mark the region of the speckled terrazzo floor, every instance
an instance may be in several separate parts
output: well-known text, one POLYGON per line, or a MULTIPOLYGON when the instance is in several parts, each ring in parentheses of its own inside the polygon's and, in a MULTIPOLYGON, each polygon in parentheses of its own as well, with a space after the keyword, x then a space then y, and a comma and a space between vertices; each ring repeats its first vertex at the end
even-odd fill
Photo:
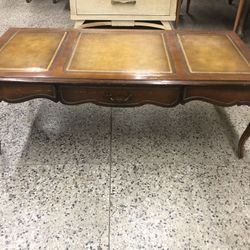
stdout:
MULTIPOLYGON (((158 249, 250 249, 250 140, 246 145, 245 158, 239 161, 235 154, 235 148, 239 137, 250 120, 250 107, 217 108, 207 103, 196 102, 170 109, 161 108, 148 105, 139 108, 121 109, 99 107, 91 104, 70 107, 44 100, 34 100, 25 103, 12 105, 0 102, 0 133, 3 144, 3 154, 0 159, 0 249, 113 249, 117 250, 158 249)), ((70 27, 74 24, 69 19, 69 13, 64 8, 64 0, 55 5, 48 1, 33 0, 29 5, 24 1, 0 0, 0 34, 12 26, 61 27, 70 27)), ((184 15, 179 28, 207 28, 230 29, 235 11, 235 6, 229 6, 221 1, 203 1, 194 1, 191 10, 192 16, 184 15)), ((250 43, 250 27, 248 27, 244 41, 250 43)))

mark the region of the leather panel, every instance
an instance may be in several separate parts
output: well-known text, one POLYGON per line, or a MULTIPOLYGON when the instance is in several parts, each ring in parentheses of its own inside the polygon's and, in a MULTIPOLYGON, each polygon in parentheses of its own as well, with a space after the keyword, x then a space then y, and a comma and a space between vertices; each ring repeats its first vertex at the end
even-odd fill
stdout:
POLYGON ((59 48, 65 34, 64 32, 37 32, 21 31, 14 34, 11 39, 4 44, 0 50, 0 70, 9 71, 30 71, 34 72, 39 71, 48 71, 59 48))
POLYGON ((149 34, 145 33, 123 33, 115 32, 113 33, 89 33, 81 34, 79 38, 71 59, 67 68, 68 71, 77 72, 111 73, 125 73, 146 74, 150 74, 171 73, 172 71, 164 37, 162 33, 149 34))
POLYGON ((178 35, 181 46, 189 69, 191 73, 221 73, 225 74, 250 73, 250 67, 249 63, 237 47, 230 38, 230 37, 226 35, 190 34, 184 34, 182 35, 178 35))

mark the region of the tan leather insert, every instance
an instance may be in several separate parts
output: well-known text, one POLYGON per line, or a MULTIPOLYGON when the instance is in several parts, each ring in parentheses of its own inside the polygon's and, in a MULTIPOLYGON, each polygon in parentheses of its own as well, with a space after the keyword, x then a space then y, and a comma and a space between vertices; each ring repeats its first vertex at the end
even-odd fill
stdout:
POLYGON ((44 71, 48 70, 51 65, 56 54, 65 35, 65 32, 30 32, 20 31, 13 36, 0 50, 0 70, 4 70, 31 71, 44 71))
POLYGON ((240 51, 229 37, 224 35, 186 34, 178 35, 180 44, 190 71, 190 72, 195 73, 250 73, 250 67, 249 63, 246 58, 242 55, 240 51))
POLYGON ((139 33, 139 34, 116 32, 110 33, 95 33, 81 34, 79 38, 71 59, 66 70, 77 72, 114 73, 127 73, 146 74, 168 73, 172 72, 172 67, 171 67, 164 39, 163 34, 159 33, 155 34, 139 33))

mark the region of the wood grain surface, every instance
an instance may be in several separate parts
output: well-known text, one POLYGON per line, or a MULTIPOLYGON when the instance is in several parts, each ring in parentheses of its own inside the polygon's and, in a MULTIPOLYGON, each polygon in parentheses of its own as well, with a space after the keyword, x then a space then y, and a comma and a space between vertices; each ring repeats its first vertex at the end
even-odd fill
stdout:
MULTIPOLYGON (((250 82, 249 49, 233 32, 185 31, 165 31, 91 30, 34 29, 9 29, 0 40, 0 100, 12 103, 22 102, 36 98, 44 98, 70 105, 74 105, 89 102, 104 106, 119 107, 131 107, 152 104, 165 107, 171 107, 191 101, 198 100, 222 106, 245 105, 250 106, 250 82)), ((242 158, 245 141, 250 137, 250 124, 239 140, 238 149, 238 156, 242 158)))
POLYGON ((48 29, 23 29, 13 28, 4 34, 0 41, 0 78, 13 80, 16 76, 20 80, 35 82, 42 78, 44 82, 51 82, 55 81, 62 84, 101 84, 106 81, 110 84, 133 83, 146 85, 161 84, 187 84, 202 85, 207 82, 227 83, 229 81, 233 83, 242 82, 250 85, 250 68, 249 63, 250 51, 234 32, 188 31, 131 30, 78 30, 48 29), (19 45, 13 46, 12 36, 17 33, 25 39, 19 45), (64 33, 66 38, 61 40, 64 33), (36 37, 34 43, 32 37, 36 37))

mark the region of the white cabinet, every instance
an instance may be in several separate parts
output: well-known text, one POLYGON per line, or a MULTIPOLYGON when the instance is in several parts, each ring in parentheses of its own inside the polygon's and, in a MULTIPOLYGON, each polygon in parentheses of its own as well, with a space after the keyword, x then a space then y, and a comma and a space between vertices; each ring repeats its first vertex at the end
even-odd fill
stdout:
POLYGON ((135 21, 162 21, 162 22, 175 20, 176 16, 176 10, 177 0, 70 0, 71 10, 71 19, 77 21, 78 24, 83 22, 86 20, 96 20, 113 21, 113 23, 121 24, 130 24, 135 21))

